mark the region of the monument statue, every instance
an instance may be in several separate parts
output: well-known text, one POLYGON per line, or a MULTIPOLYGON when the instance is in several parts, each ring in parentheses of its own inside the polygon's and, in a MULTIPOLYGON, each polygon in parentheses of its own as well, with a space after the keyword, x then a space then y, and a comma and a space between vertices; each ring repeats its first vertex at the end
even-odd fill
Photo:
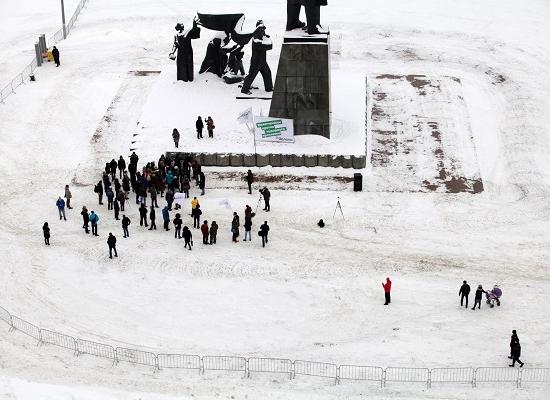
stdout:
POLYGON ((177 80, 186 81, 193 81, 194 77, 193 64, 193 51, 191 41, 200 37, 200 29, 198 26, 198 19, 195 18, 191 29, 187 31, 184 30, 184 26, 182 23, 178 23, 175 27, 177 33, 174 37, 173 51, 169 54, 171 59, 176 58, 177 70, 177 80), (177 59, 175 54, 177 51, 177 59))
POLYGON ((214 37, 208 44, 206 54, 198 74, 202 74, 206 72, 210 72, 217 75, 221 78, 225 70, 227 63, 227 55, 225 50, 221 47, 229 42, 229 37, 224 38, 222 43, 222 38, 218 37, 214 37))
POLYGON ((321 26, 320 21, 320 6, 327 6, 327 0, 287 0, 287 20, 286 29, 287 31, 299 28, 304 28, 305 24, 299 19, 302 4, 304 5, 306 14, 307 24, 307 34, 318 34, 323 33, 320 29, 321 26))
POLYGON ((272 49, 273 45, 272 41, 269 36, 265 32, 265 27, 262 20, 259 20, 256 25, 256 29, 254 33, 254 37, 252 41, 252 53, 249 71, 248 75, 245 77, 241 91, 243 94, 251 94, 250 90, 253 82, 259 72, 262 75, 265 91, 269 92, 273 91, 273 85, 271 71, 267 62, 266 56, 266 52, 272 49))

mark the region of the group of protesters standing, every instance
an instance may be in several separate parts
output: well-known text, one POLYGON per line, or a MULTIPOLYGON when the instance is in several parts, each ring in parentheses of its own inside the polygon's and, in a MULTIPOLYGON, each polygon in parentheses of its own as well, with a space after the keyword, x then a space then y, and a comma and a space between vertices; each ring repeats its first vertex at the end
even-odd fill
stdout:
MULTIPOLYGON (((190 191, 193 184, 200 190, 201 195, 205 194, 206 178, 201 165, 196 159, 179 155, 170 160, 161 155, 157 162, 148 162, 138 171, 139 156, 133 151, 127 164, 123 156, 106 163, 101 179, 94 185, 94 191, 98 197, 98 204, 103 205, 104 196, 107 201, 107 210, 112 211, 116 220, 121 220, 123 238, 128 238, 131 221, 124 213, 131 192, 135 193, 135 202, 139 207, 140 226, 146 227, 150 230, 156 230, 158 198, 165 198, 166 204, 161 211, 164 231, 169 231, 171 221, 175 231, 174 237, 178 239, 184 238, 185 247, 191 250, 193 246, 192 230, 183 224, 182 212, 177 212, 172 221, 170 215, 173 210, 181 210, 184 199, 190 198, 190 191), (147 206, 148 198, 150 202, 147 206)), ((216 221, 202 220, 203 212, 198 199, 195 195, 190 202, 194 229, 200 229, 203 239, 203 244, 215 245, 219 227, 216 221)), ((87 207, 83 206, 81 212, 83 223, 82 227, 87 235, 91 231, 93 236, 99 236, 98 231, 99 215, 94 211, 89 212, 87 207)), ((72 196, 68 184, 65 188, 65 202, 60 196, 56 203, 60 218, 66 220, 65 204, 69 209, 72 196)), ((251 241, 252 218, 256 215, 248 204, 244 213, 245 241, 251 241)), ((240 220, 236 211, 231 222, 232 242, 238 243, 240 220)), ((116 237, 110 232, 108 238, 109 256, 118 256, 116 250, 116 237)), ((266 220, 257 234, 262 237, 262 247, 268 242, 269 227, 266 220)), ((269 200, 270 194, 268 188, 263 188, 261 192, 266 206, 264 210, 269 211, 269 200)), ((49 246, 50 228, 46 222, 43 227, 45 244, 49 246)), ((245 176, 250 194, 253 178, 251 170, 245 176)))

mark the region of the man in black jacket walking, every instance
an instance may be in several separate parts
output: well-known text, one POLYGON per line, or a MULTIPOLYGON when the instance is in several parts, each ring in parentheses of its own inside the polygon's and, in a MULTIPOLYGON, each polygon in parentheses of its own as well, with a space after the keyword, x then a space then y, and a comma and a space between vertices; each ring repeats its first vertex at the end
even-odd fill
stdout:
POLYGON ((107 242, 109 249, 109 258, 113 258, 112 255, 113 250, 115 254, 115 257, 118 257, 116 247, 116 237, 111 233, 109 233, 109 238, 108 236, 107 242))
POLYGON ((156 230, 156 221, 155 223, 156 215, 155 208, 152 204, 150 207, 150 211, 149 216, 151 227, 150 226, 149 230, 156 230))
POLYGON ((53 58, 57 68, 58 67, 60 66, 60 53, 56 46, 53 46, 52 53, 53 58))
POLYGON ((461 296, 461 307, 463 304, 463 300, 465 300, 465 308, 468 308, 468 298, 470 291, 470 286, 466 283, 468 282, 464 280, 462 285, 460 288, 459 292, 459 296, 461 296))
POLYGON ((265 247, 265 245, 268 241, 268 233, 270 229, 267 223, 267 221, 264 221, 264 224, 261 225, 260 230, 260 235, 262 238, 262 247, 265 247))
POLYGON ((474 308, 473 306, 472 310, 475 310, 476 305, 478 305, 478 309, 480 309, 481 302, 483 295, 483 293, 487 293, 485 292, 487 291, 483 290, 482 285, 478 285, 478 287, 475 293, 474 308))
POLYGON ((250 169, 249 169, 246 176, 246 179, 248 187, 248 194, 252 194, 251 188, 252 190, 252 184, 254 181, 253 173, 252 173, 250 169))
POLYGON ((142 203, 139 209, 140 219, 140 226, 146 225, 144 226, 147 227, 148 227, 147 218, 147 208, 146 208, 144 203, 142 203))

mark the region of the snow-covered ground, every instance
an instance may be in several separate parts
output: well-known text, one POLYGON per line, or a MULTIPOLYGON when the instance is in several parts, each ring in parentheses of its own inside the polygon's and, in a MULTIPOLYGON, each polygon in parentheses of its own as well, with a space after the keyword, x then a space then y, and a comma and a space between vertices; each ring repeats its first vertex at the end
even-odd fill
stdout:
MULTIPOLYGON (((343 363, 388 366, 506 366, 510 330, 517 329, 523 346, 522 359, 528 367, 549 367, 550 318, 546 304, 550 294, 547 260, 550 255, 549 205, 549 105, 550 6, 546 1, 460 2, 445 0, 381 1, 350 0, 322 9, 323 19, 342 36, 342 53, 337 63, 339 71, 372 78, 385 74, 460 78, 464 106, 450 105, 449 131, 473 137, 474 151, 461 156, 483 181, 484 191, 479 194, 420 193, 392 183, 394 169, 366 168, 364 192, 355 193, 339 180, 272 185, 272 211, 255 216, 253 231, 267 218, 271 227, 269 245, 263 250, 258 242, 231 244, 229 229, 232 210, 242 213, 246 204, 256 207, 258 195, 247 195, 242 181, 221 170, 207 170, 207 194, 201 200, 204 218, 220 224, 217 246, 202 246, 197 232, 192 253, 162 229, 152 233, 139 227, 136 206, 130 202, 131 238, 123 240, 120 227, 104 206, 98 206, 93 187, 105 162, 129 153, 137 123, 157 77, 132 76, 129 71, 164 69, 176 20, 190 23, 194 11, 245 12, 249 26, 262 17, 272 34, 283 31, 285 1, 212 1, 197 10, 196 2, 175 0, 91 0, 67 41, 61 42, 62 69, 47 65, 39 70, 36 83, 25 85, 0 108, 1 159, 3 174, 0 215, 0 252, 2 256, 0 304, 18 316, 42 326, 87 339, 157 351, 254 356, 258 355, 343 363), (500 283, 504 293, 500 309, 461 310, 457 294, 463 278, 472 285, 500 283), (79 212, 83 204, 100 214, 99 239, 83 234, 79 212), (68 211, 68 222, 58 221, 55 201, 67 183, 72 184, 74 210, 68 211), (389 275, 394 282, 393 305, 384 308, 380 281, 389 275), (119 259, 107 259, 106 233, 117 234, 119 259), (47 220, 52 226, 52 247, 43 247, 40 226, 47 220), (338 195, 346 220, 333 216, 338 195), (323 217, 328 226, 320 232, 314 224, 323 217)), ((249 398, 301 398, 490 399, 547 399, 547 387, 482 386, 478 388, 394 386, 384 389, 352 383, 336 386, 316 380, 258 377, 248 380, 229 374, 196 375, 170 371, 155 374, 149 369, 82 357, 74 358, 60 349, 36 346, 30 339, 0 328, 0 397, 24 399, 92 398, 96 399, 249 398)), ((254 171, 259 175, 349 176, 348 170, 267 169, 254 171)), ((12 35, 27 34, 36 15, 34 11, 17 24, 12 35)), ((205 31, 194 47, 197 70, 210 35, 205 31)), ((1 46, 19 55, 19 50, 3 36, 1 46)), ((446 107, 427 104, 418 108, 439 113, 446 107)), ((1 12, 0 25, 5 25, 10 15, 1 12)))

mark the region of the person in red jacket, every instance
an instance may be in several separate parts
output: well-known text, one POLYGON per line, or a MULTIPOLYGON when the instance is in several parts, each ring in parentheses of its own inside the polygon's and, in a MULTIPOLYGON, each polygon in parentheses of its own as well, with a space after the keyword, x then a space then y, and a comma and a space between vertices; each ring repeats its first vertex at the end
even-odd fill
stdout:
POLYGON ((389 277, 386 278, 386 284, 382 283, 383 289, 384 287, 385 297, 385 301, 384 305, 388 305, 391 301, 391 295, 390 297, 391 287, 392 283, 389 277))
POLYGON ((203 223, 201 226, 201 230, 203 237, 203 244, 209 244, 208 240, 209 238, 209 228, 208 223, 205 219, 203 223))

